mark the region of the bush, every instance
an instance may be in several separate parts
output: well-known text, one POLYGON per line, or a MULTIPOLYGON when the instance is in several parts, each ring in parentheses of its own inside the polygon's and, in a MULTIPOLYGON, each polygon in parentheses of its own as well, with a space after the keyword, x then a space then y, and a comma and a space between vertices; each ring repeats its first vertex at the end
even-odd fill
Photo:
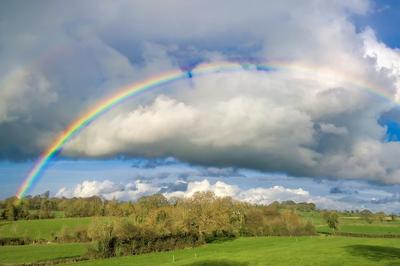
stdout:
POLYGON ((25 245, 32 244, 33 242, 33 240, 29 238, 25 237, 7 237, 9 238, 2 237, 4 238, 0 238, 0 246, 11 245, 25 245))
POLYGON ((185 232, 183 231, 175 233, 159 234, 155 229, 145 225, 138 225, 125 219, 118 219, 120 220, 97 221, 92 224, 89 229, 89 236, 97 243, 88 251, 88 256, 96 258, 103 257, 111 257, 117 255, 132 255, 151 252, 155 252, 173 250, 178 248, 191 247, 199 245, 204 243, 198 233, 194 232, 185 232))
POLYGON ((67 227, 63 227, 59 233, 55 237, 55 241, 64 243, 67 242, 87 242, 91 240, 88 235, 88 231, 85 228, 81 227, 76 228, 72 229, 67 227))
POLYGON ((90 252, 91 255, 95 254, 95 257, 100 257, 104 258, 111 257, 116 255, 116 249, 117 239, 115 235, 114 222, 110 220, 110 221, 101 222, 97 221, 91 224, 88 230, 88 235, 92 240, 96 241, 96 245, 90 252))
MULTIPOLYGON (((96 221, 89 227, 88 236, 97 244, 89 251, 89 256, 96 257, 109 257, 119 255, 131 255, 157 251, 167 251, 179 248, 190 247, 221 240, 231 239, 238 236, 293 235, 315 235, 315 227, 309 222, 305 222, 296 214, 294 209, 286 210, 279 210, 274 206, 259 206, 237 202, 229 198, 218 198, 212 193, 197 193, 190 199, 176 201, 171 205, 162 196, 158 195, 141 199, 138 203, 127 206, 132 212, 130 218, 115 218, 105 221, 96 221)), ((110 205, 119 205, 115 200, 106 206, 107 213, 110 205)))
POLYGON ((328 226, 335 231, 339 230, 338 229, 339 223, 339 217, 337 213, 333 211, 325 211, 323 214, 323 218, 324 218, 328 226))

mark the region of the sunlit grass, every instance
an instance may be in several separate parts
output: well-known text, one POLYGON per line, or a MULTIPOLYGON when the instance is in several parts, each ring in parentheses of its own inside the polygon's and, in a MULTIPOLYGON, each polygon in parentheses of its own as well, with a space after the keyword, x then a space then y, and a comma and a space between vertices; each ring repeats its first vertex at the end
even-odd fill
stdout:
POLYGON ((49 244, 35 245, 13 246, 0 246, 0 264, 15 263, 27 263, 50 260, 59 259, 71 258, 78 257, 82 255, 86 252, 87 248, 87 244, 77 243, 72 243, 70 244, 49 244))
POLYGON ((211 266, 215 265, 229 266, 256 265, 389 265, 398 265, 395 263, 400 263, 400 241, 393 239, 380 239, 324 236, 318 236, 314 237, 261 237, 243 238, 216 244, 212 244, 192 249, 179 250, 171 252, 152 253, 148 254, 82 262, 76 264, 89 266, 96 265, 116 265, 120 266, 135 265, 180 265, 195 266, 204 265, 211 266))
POLYGON ((86 228, 91 222, 93 218, 91 217, 86 217, 84 218, 58 218, 54 219, 32 220, 6 221, 0 222, 0 237, 28 237, 32 239, 40 239, 53 240, 55 235, 64 227, 73 228, 81 227, 86 228))

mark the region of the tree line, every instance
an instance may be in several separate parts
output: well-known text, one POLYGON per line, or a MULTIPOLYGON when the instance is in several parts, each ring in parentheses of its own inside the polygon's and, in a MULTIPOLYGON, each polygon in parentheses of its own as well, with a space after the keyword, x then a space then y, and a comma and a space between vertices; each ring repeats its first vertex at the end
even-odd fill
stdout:
MULTIPOLYGON (((109 200, 96 196, 84 198, 66 198, 50 197, 50 193, 48 192, 34 196, 29 195, 20 200, 15 197, 10 197, 4 200, 0 200, 0 219, 13 221, 14 220, 49 219, 55 218, 55 212, 61 212, 63 217, 82 217, 105 216, 129 216, 134 213, 143 212, 144 215, 148 211, 142 211, 141 209, 153 208, 154 206, 163 205, 173 202, 179 202, 180 199, 171 199, 169 202, 163 195, 155 195, 148 197, 142 197, 136 202, 127 201, 109 200)), ((270 203, 270 208, 291 210, 296 211, 311 211, 316 209, 315 203, 296 203, 292 201, 285 201, 281 203, 276 202, 270 203)))
MULTIPOLYGON (((57 211, 62 213, 64 217, 96 217, 89 227, 71 228, 64 228, 54 236, 54 241, 63 242, 87 242, 91 241, 96 244, 90 249, 88 255, 92 257, 106 257, 169 250, 200 245, 209 242, 243 236, 288 236, 311 235, 316 233, 314 226, 310 221, 303 220, 297 213, 312 212, 317 211, 314 203, 296 203, 292 201, 274 202, 268 205, 260 205, 237 201, 229 197, 217 197, 211 192, 196 193, 190 198, 176 198, 168 199, 161 194, 142 197, 134 202, 128 202, 113 200, 106 200, 97 196, 86 198, 51 198, 48 192, 37 196, 28 196, 18 201, 14 196, 0 202, 0 218, 6 220, 35 219, 45 219, 54 218, 57 211)), ((368 221, 377 220, 382 221, 388 217, 383 212, 373 213, 367 210, 352 212, 323 211, 322 216, 330 228, 337 232, 339 225, 339 216, 352 215, 356 214, 368 221)))
MULTIPOLYGON (((64 228, 55 237, 55 241, 63 242, 80 241, 91 241, 95 244, 88 254, 93 257, 106 257, 169 250, 200 245, 209 242, 233 238, 240 236, 265 236, 310 235, 315 234, 315 229, 311 222, 304 220, 297 215, 295 208, 297 204, 289 202, 286 207, 280 203, 275 203, 268 205, 258 205, 237 201, 229 197, 218 197, 212 192, 195 193, 191 198, 179 198, 167 199, 161 194, 157 194, 143 197, 134 202, 122 202, 115 200, 105 200, 99 197, 83 198, 51 198, 47 195, 41 195, 33 197, 27 197, 15 204, 15 198, 7 199, 1 203, 3 208, 2 217, 9 220, 39 218, 51 218, 54 211, 62 211, 66 217, 81 217, 90 216, 97 217, 88 228, 64 228)), ((297 206, 302 209, 316 209, 314 204, 302 203, 297 206)))
MULTIPOLYGON (((229 197, 217 197, 211 192, 195 193, 192 198, 167 200, 164 196, 159 194, 141 198, 137 202, 128 204, 121 204, 119 209, 113 210, 116 216, 125 216, 124 218, 112 219, 98 219, 88 227, 88 237, 97 243, 90 251, 94 257, 108 257, 120 255, 129 255, 157 251, 163 251, 195 246, 210 242, 233 238, 240 236, 297 235, 315 235, 315 228, 310 222, 302 219, 292 210, 281 210, 275 205, 257 205, 236 201, 229 197)), ((111 200, 110 204, 119 205, 111 200)))

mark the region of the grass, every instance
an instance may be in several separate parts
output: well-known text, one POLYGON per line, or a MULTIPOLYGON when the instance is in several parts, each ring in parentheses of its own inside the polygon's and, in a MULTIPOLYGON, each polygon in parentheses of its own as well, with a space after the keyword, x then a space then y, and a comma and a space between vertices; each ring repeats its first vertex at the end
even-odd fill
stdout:
MULTIPOLYGON (((89 217, 83 218, 62 218, 39 220, 33 220, 7 221, 0 222, 0 237, 28 237, 34 239, 40 239, 53 240, 55 235, 64 227, 74 228, 81 227, 87 227, 91 222, 93 218, 89 217)), ((400 221, 390 222, 373 222, 371 225, 364 220, 354 216, 355 217, 340 217, 339 232, 354 233, 387 234, 396 234, 400 235, 400 221)), ((299 214, 314 224, 318 232, 323 233, 332 231, 326 225, 319 212, 304 212, 299 214)), ((62 211, 56 214, 62 216, 62 211)))
POLYGON ((53 214, 55 218, 65 218, 65 215, 63 211, 52 211, 52 215, 53 214))
POLYGON ((0 237, 28 237, 32 239, 40 239, 53 240, 55 235, 64 227, 74 228, 81 227, 87 227, 91 222, 93 218, 91 217, 87 217, 83 218, 60 218, 54 219, 32 220, 8 221, 4 221, 0 223, 0 237))
MULTIPOLYGON (((382 222, 374 221, 371 223, 369 223, 362 218, 357 216, 344 216, 339 218, 339 232, 348 233, 354 233, 371 234, 382 235, 387 234, 400 235, 400 221, 386 222, 382 222)), ((315 225, 317 232, 322 233, 332 233, 332 229, 329 228, 319 212, 302 212, 304 213, 299 213, 302 217, 311 221, 315 225)))
MULTIPOLYGON (((339 225, 339 232, 350 233, 356 233, 384 235, 400 235, 400 226, 397 224, 383 224, 379 223, 381 224, 349 224, 339 225)), ((331 232, 333 231, 326 226, 319 226, 321 227, 317 227, 317 231, 320 232, 331 232)))
POLYGON ((21 263, 31 263, 41 261, 78 257, 82 255, 86 252, 87 248, 87 244, 71 243, 73 244, 53 244, 37 245, 15 246, 0 246, 0 264, 21 263))
MULTIPOLYGON (((170 265, 193 266, 211 266, 215 265, 228 266, 263 265, 400 265, 400 241, 396 239, 372 238, 359 238, 339 236, 315 236, 313 237, 269 237, 241 238, 231 241, 209 244, 201 247, 167 252, 145 254, 136 256, 120 257, 109 259, 85 261, 73 264, 85 266, 106 265, 170 265)), ((0 264, 15 263, 24 263, 71 258, 82 255, 86 250, 87 244, 74 244, 31 245, 27 246, 8 246, 0 247, 0 264)), ((0 222, 0 237, 29 237, 33 239, 43 239, 52 240, 57 233, 64 227, 74 228, 81 227, 87 227, 94 218, 62 218, 43 220, 36 220, 5 222, 0 222)), ((353 216, 349 217, 340 217, 340 232, 376 234, 400 234, 400 222, 378 222, 368 223, 359 217, 353 216)), ((305 218, 311 220, 316 226, 318 232, 331 232, 319 214, 315 212, 301 214, 305 218)))
POLYGON ((146 254, 135 256, 120 257, 108 259, 80 262, 74 265, 88 266, 105 265, 116 265, 121 266, 134 265, 138 266, 143 265, 170 265, 193 266, 211 266, 216 265, 229 266, 262 265, 400 265, 400 241, 393 239, 372 239, 345 237, 317 236, 313 237, 271 237, 241 238, 231 241, 216 244, 212 244, 192 249, 179 250, 171 252, 166 252, 146 254))
MULTIPOLYGON (((376 234, 381 235, 385 234, 389 234, 400 235, 400 225, 399 221, 389 222, 379 222, 375 221, 371 223, 369 223, 364 220, 360 218, 354 217, 352 220, 347 217, 341 217, 339 220, 339 232, 350 233, 376 234)), ((332 232, 325 223, 320 224, 316 224, 316 228, 318 232, 332 232)))
POLYGON ((307 220, 308 220, 313 224, 317 226, 317 225, 321 225, 326 224, 326 223, 322 217, 321 213, 319 212, 312 211, 308 212, 297 212, 300 216, 307 220))

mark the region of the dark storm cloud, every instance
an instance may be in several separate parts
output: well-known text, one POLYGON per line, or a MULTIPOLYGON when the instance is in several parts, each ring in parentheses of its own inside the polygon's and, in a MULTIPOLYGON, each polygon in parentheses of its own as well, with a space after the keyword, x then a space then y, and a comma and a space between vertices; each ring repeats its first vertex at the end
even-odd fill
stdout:
POLYGON ((161 183, 160 186, 161 186, 160 193, 169 193, 179 191, 186 191, 188 187, 188 183, 183 181, 177 181, 179 182, 167 183, 161 183))
MULTIPOLYGON (((349 17, 354 14, 364 15, 370 8, 368 1, 303 1, 255 2, 231 1, 228 6, 225 1, 120 1, 112 2, 84 1, 43 1, 29 2, 11 1, 2 3, 0 15, 0 156, 3 160, 33 158, 40 154, 65 127, 100 99, 110 95, 122 85, 172 69, 191 70, 205 61, 223 60, 246 61, 282 60, 320 66, 351 74, 371 83, 377 83, 391 95, 396 96, 396 76, 386 68, 381 70, 376 68, 383 51, 389 51, 367 29, 364 34, 357 32, 349 17), (368 43, 370 51, 367 59, 365 48, 368 43)), ((185 162, 226 168, 225 173, 210 168, 200 175, 223 176, 235 175, 235 169, 241 167, 288 173, 297 176, 322 176, 344 178, 363 178, 389 183, 400 183, 400 171, 396 159, 400 154, 399 143, 384 143, 385 129, 377 120, 381 114, 391 109, 391 105, 334 77, 320 79, 285 70, 273 72, 242 73, 201 78, 168 87, 160 97, 159 92, 149 93, 113 110, 87 128, 65 148, 64 156, 79 157, 97 157, 134 156, 159 157, 172 156, 185 162)), ((151 168, 166 162, 159 161, 154 164, 140 163, 136 167, 151 168)))
POLYGON ((357 190, 353 190, 346 188, 341 187, 339 186, 335 186, 337 187, 332 187, 329 192, 329 193, 334 194, 358 194, 358 191, 357 190))

